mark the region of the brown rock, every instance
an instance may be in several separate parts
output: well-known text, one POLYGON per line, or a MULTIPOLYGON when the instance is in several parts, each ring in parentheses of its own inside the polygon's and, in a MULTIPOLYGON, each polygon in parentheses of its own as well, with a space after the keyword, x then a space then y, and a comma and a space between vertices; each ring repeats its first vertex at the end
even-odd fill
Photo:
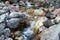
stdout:
POLYGON ((52 14, 56 15, 60 14, 60 9, 55 9, 52 13, 52 14))

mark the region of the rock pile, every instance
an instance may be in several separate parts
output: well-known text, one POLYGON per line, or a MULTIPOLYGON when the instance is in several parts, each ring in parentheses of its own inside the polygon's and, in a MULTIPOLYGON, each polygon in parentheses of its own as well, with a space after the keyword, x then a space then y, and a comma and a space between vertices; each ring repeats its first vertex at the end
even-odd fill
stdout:
POLYGON ((20 0, 19 2, 15 1, 15 3, 10 4, 9 0, 8 2, 7 0, 4 4, 4 2, 0 2, 0 40, 58 40, 58 38, 56 38, 58 35, 60 28, 59 30, 60 22, 60 17, 59 19, 60 15, 60 9, 59 9, 58 10, 54 4, 58 4, 57 8, 58 7, 59 8, 59 5, 56 1, 48 0, 32 0, 34 1, 26 0, 27 1, 23 0, 25 1, 20 0), (53 37, 55 38, 52 38, 53 37))

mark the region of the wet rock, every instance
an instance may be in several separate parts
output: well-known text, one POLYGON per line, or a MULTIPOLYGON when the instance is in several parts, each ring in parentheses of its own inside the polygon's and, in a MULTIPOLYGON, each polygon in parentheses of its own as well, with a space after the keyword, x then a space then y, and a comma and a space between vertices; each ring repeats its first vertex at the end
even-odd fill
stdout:
POLYGON ((10 28, 16 28, 18 25, 20 21, 20 19, 18 18, 13 18, 9 20, 8 19, 7 26, 10 28))

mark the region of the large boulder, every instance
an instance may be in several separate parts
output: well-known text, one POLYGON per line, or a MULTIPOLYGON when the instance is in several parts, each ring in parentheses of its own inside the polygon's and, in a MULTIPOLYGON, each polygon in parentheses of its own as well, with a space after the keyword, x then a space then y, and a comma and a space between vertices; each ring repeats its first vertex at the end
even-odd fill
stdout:
POLYGON ((41 36, 41 40, 59 40, 60 28, 60 24, 56 24, 58 25, 51 26, 49 29, 45 29, 41 34, 43 34, 41 36))

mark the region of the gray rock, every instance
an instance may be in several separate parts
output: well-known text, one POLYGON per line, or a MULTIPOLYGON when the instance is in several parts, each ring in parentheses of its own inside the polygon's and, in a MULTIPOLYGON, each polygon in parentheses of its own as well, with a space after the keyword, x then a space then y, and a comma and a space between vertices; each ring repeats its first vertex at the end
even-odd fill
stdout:
POLYGON ((16 28, 18 26, 20 19, 18 18, 13 18, 9 20, 8 19, 7 26, 10 28, 16 28))
POLYGON ((6 16, 7 15, 4 14, 0 15, 0 23, 4 21, 6 16))
POLYGON ((34 6, 30 4, 32 3, 27 1, 26 4, 26 8, 32 8, 34 6))
POLYGON ((8 16, 11 18, 19 17, 19 12, 13 12, 8 16))
POLYGON ((6 11, 4 10, 0 10, 0 14, 5 14, 6 11))
POLYGON ((2 7, 6 5, 4 3, 0 3, 0 7, 1 5, 2 7))
POLYGON ((56 24, 57 23, 60 23, 60 16, 57 16, 55 19, 56 24))
POLYGON ((56 24, 58 25, 51 26, 49 29, 45 29, 42 34, 41 39, 42 40, 59 40, 59 35, 57 34, 60 34, 60 24, 56 24))
POLYGON ((4 40, 14 40, 11 38, 7 38, 4 40))
POLYGON ((10 29, 9 28, 5 28, 3 31, 3 32, 6 37, 10 36, 10 29))
POLYGON ((2 10, 7 10, 9 8, 6 6, 2 8, 4 9, 2 10))
POLYGON ((1 35, 1 40, 5 40, 5 36, 3 35, 1 35))
POLYGON ((5 27, 5 25, 6 24, 2 23, 0 25, 0 36, 2 34, 5 27))
POLYGON ((34 34, 34 32, 33 31, 28 29, 29 30, 24 31, 23 34, 25 35, 25 39, 26 37, 30 40, 33 38, 34 34))

